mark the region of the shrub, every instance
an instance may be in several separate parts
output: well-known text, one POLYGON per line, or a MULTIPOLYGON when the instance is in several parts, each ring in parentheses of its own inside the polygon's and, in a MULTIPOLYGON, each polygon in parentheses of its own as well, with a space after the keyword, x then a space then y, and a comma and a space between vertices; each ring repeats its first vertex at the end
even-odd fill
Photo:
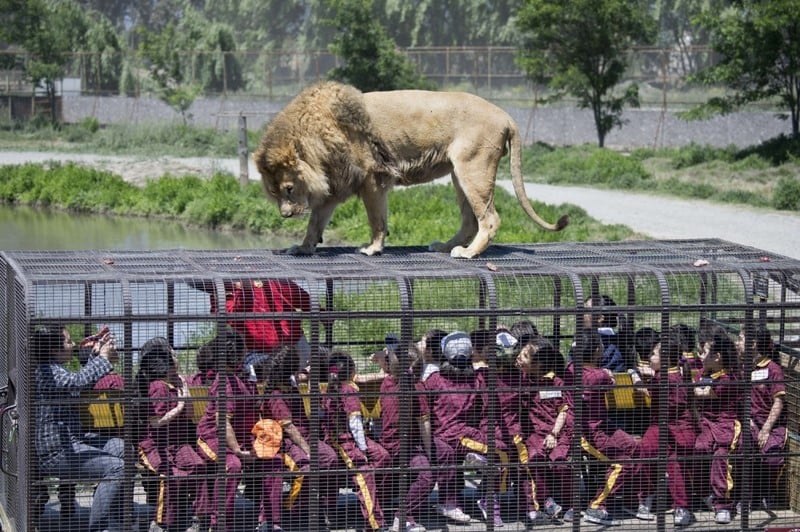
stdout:
POLYGON ((678 149, 674 152, 673 161, 673 166, 676 170, 717 160, 721 160, 727 162, 733 162, 736 152, 736 147, 730 147, 723 149, 710 146, 702 146, 691 142, 689 145, 678 149))
POLYGON ((791 177, 782 177, 777 183, 773 193, 773 199, 772 203, 775 208, 781 210, 800 210, 800 179, 791 177))

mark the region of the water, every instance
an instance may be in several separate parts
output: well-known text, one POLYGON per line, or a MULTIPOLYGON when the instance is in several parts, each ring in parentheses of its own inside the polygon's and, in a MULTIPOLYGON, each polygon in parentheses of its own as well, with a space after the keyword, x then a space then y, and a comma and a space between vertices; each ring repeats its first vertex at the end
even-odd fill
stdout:
POLYGON ((160 249, 224 249, 283 248, 293 243, 289 239, 270 236, 233 233, 186 227, 180 223, 164 220, 95 215, 85 215, 59 211, 0 205, 0 250, 67 250, 100 249, 149 250, 160 249))

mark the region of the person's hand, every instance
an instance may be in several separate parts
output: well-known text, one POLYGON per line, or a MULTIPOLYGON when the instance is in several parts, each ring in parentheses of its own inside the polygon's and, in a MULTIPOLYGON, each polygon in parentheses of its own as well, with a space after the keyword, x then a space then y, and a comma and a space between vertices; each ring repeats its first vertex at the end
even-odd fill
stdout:
POLYGON ((116 339, 113 333, 109 332, 99 339, 95 345, 96 353, 97 355, 105 358, 112 363, 116 363, 119 359, 116 347, 116 339))
POLYGON ((770 432, 763 429, 761 429, 758 434, 757 439, 757 441, 759 449, 763 449, 766 444, 767 444, 769 436, 770 436, 770 432))
POLYGON ((246 462, 255 461, 256 457, 249 451, 241 450, 241 449, 236 453, 235 454, 244 462, 246 462))
POLYGON ((545 438, 543 443, 543 447, 547 450, 551 450, 555 448, 557 441, 557 439, 555 435, 551 432, 545 438))

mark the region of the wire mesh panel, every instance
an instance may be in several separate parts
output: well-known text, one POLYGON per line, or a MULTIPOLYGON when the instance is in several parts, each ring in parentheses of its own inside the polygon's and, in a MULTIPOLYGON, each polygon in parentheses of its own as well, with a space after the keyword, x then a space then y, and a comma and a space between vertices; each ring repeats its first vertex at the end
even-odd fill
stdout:
POLYGON ((619 524, 626 529, 759 529, 796 524, 800 507, 798 460, 800 307, 800 262, 719 240, 493 246, 480 259, 458 260, 418 248, 390 248, 380 257, 362 257, 349 248, 328 248, 311 257, 294 257, 268 251, 161 251, 5 252, 0 255, 0 339, 2 524, 10 530, 417 530, 521 530, 534 525, 586 531, 619 524))

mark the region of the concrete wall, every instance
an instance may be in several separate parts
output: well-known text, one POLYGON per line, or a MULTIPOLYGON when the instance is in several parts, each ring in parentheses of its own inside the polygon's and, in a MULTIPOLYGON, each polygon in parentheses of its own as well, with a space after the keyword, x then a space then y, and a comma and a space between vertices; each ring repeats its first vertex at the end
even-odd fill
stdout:
MULTIPOLYGON (((679 146, 693 143, 722 147, 733 145, 740 147, 753 145, 783 133, 791 134, 790 121, 779 119, 774 112, 740 112, 703 121, 685 122, 673 114, 656 109, 633 109, 625 111, 623 119, 627 123, 620 129, 615 129, 607 135, 606 146, 622 148, 679 146)), ((593 144, 598 142, 595 127, 590 110, 570 108, 538 108, 533 110, 505 107, 519 124, 524 144, 542 142, 555 145, 593 144)), ((75 123, 87 117, 97 118, 102 124, 126 123, 150 123, 181 120, 180 115, 160 100, 152 98, 104 97, 88 97, 64 95, 63 100, 63 117, 66 122, 75 123)), ((242 112, 247 118, 248 129, 260 130, 269 119, 283 107, 284 103, 241 99, 197 99, 188 112, 189 122, 194 125, 228 130, 237 128, 238 115, 242 112)))

